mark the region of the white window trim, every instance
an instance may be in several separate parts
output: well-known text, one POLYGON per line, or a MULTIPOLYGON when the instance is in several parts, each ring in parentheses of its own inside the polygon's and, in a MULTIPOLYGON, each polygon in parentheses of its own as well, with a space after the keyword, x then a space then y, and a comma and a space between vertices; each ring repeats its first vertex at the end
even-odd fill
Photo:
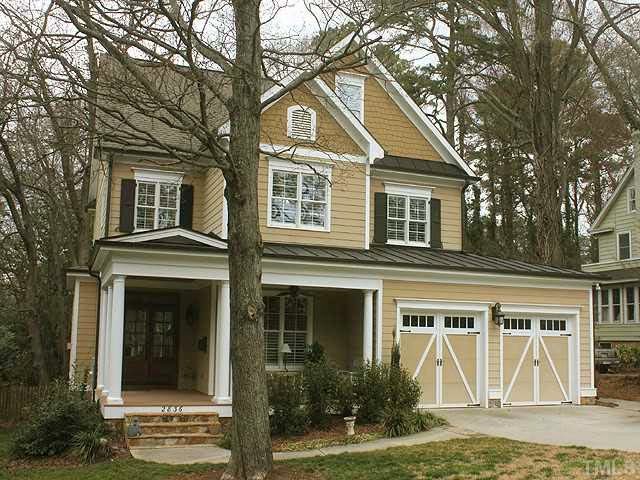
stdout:
POLYGON ((636 211, 637 209, 637 194, 636 192, 635 187, 631 187, 627 188, 627 211, 628 213, 632 213, 636 211), (633 191, 635 196, 634 199, 635 208, 631 209, 631 192, 633 191))
POLYGON ((136 182, 134 217, 134 233, 149 231, 149 229, 145 229, 137 228, 138 206, 138 187, 139 183, 154 183, 156 186, 155 190, 154 211, 154 225, 153 230, 158 229, 158 217, 160 189, 160 184, 174 184, 177 186, 176 199, 176 218, 174 227, 180 225, 180 203, 181 187, 184 176, 184 172, 171 172, 159 170, 143 169, 134 168, 134 178, 136 182))
POLYGON ((623 232, 618 232, 616 235, 616 247, 617 259, 620 261, 630 260, 633 259, 632 242, 631 232, 629 231, 621 231, 623 232), (628 234, 629 238, 629 257, 624 259, 623 260, 620 256, 620 237, 621 235, 625 235, 628 234))
MULTIPOLYGON (((431 247, 431 229, 430 206, 433 188, 434 187, 410 185, 387 182, 385 182, 385 192, 387 195, 387 203, 389 195, 400 196, 404 196, 407 200, 406 205, 407 215, 405 229, 405 241, 397 240, 387 239, 387 244, 394 245, 399 245, 423 247, 431 247), (409 241, 408 229, 410 220, 408 219, 409 205, 409 197, 425 199, 427 203, 426 210, 425 233, 425 242, 421 242, 409 241)), ((388 211, 387 213, 387 222, 388 220, 388 211)), ((388 210, 388 202, 387 207, 388 210)))
POLYGON ((354 115, 364 124, 365 112, 364 108, 365 104, 364 100, 365 96, 365 81, 367 76, 362 74, 347 73, 343 72, 338 72, 335 77, 336 91, 336 95, 338 90, 338 83, 361 87, 360 113, 360 116, 354 115))
POLYGON ((317 136, 316 133, 317 123, 316 118, 316 114, 315 110, 310 107, 302 105, 293 105, 287 108, 287 135, 289 138, 296 139, 309 142, 314 142, 317 136), (292 121, 292 115, 294 111, 298 111, 301 110, 307 112, 311 114, 311 128, 312 130, 310 138, 302 137, 298 137, 293 134, 292 121))
POLYGON ((327 164, 311 162, 297 163, 281 159, 269 158, 268 181, 267 227, 299 230, 329 232, 331 231, 331 196, 332 187, 331 182, 332 166, 327 164), (287 224, 273 221, 271 217, 272 199, 273 175, 274 170, 291 172, 299 174, 298 179, 298 195, 301 195, 301 175, 306 174, 323 175, 327 181, 326 215, 325 224, 323 227, 304 225, 300 222, 300 217, 299 210, 296 219, 296 224, 287 224))
MULTIPOLYGON (((285 296, 278 297, 274 294, 265 294, 266 297, 276 297, 280 300, 279 323, 278 358, 278 365, 268 364, 265 365, 267 371, 274 372, 285 370, 284 355, 280 350, 284 342, 284 334, 285 316, 284 302, 287 297, 285 296)), ((306 344, 310 346, 313 342, 314 301, 313 296, 303 295, 299 295, 307 300, 307 333, 306 344)), ((301 371, 304 367, 304 365, 291 365, 287 363, 286 368, 287 371, 301 371)))

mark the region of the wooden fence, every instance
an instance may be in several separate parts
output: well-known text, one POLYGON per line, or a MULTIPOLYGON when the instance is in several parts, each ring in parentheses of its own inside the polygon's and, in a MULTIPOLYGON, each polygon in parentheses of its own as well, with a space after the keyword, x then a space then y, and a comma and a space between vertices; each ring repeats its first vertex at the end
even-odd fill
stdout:
POLYGON ((47 385, 29 386, 31 385, 0 385, 0 420, 13 421, 23 419, 25 407, 35 400, 45 396, 47 391, 47 385))

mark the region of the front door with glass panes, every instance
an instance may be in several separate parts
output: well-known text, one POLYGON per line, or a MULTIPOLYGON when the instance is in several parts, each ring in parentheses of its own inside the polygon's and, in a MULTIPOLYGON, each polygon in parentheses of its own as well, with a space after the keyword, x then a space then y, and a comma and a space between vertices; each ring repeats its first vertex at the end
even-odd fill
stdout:
POLYGON ((123 385, 125 389, 148 388, 177 388, 177 345, 178 333, 177 298, 170 295, 165 299, 153 296, 135 296, 127 301, 125 312, 125 326, 123 360, 123 385))
POLYGON ((505 318, 502 331, 503 341, 503 383, 502 387, 503 397, 502 404, 506 406, 513 405, 556 404, 571 403, 572 353, 572 340, 571 321, 563 318, 535 317, 523 315, 505 318))
POLYGON ((486 353, 482 350, 480 322, 476 315, 470 313, 406 312, 402 311, 401 315, 400 336, 399 336, 401 360, 402 364, 419 383, 422 390, 420 407, 439 407, 480 406, 479 382, 481 371, 479 358, 486 353))

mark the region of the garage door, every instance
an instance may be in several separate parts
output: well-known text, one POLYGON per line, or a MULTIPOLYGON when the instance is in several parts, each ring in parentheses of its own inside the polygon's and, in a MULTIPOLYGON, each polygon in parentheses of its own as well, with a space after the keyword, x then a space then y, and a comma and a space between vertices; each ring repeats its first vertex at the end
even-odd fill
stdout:
POLYGON ((456 314, 446 313, 402 312, 400 335, 401 362, 419 383, 422 389, 420 407, 443 407, 476 406, 480 405, 479 397, 480 359, 484 354, 481 344, 481 335, 480 322, 475 315, 462 313, 456 314))
POLYGON ((527 405, 571 403, 571 344, 572 336, 570 320, 558 318, 523 317, 517 318, 505 318, 503 328, 503 405, 527 405))

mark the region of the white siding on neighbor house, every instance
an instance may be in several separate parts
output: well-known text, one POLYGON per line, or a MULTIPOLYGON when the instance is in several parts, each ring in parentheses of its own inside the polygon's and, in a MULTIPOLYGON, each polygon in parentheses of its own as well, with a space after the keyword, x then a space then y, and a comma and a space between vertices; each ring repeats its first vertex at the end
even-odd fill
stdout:
POLYGON ((598 230, 612 228, 613 232, 598 235, 599 257, 599 262, 603 262, 614 261, 618 259, 617 244, 617 237, 619 233, 627 232, 631 232, 631 258, 640 257, 640 209, 633 212, 628 212, 627 201, 627 192, 628 188, 634 185, 634 177, 632 174, 624 186, 622 186, 622 190, 604 219, 598 227, 598 230))

